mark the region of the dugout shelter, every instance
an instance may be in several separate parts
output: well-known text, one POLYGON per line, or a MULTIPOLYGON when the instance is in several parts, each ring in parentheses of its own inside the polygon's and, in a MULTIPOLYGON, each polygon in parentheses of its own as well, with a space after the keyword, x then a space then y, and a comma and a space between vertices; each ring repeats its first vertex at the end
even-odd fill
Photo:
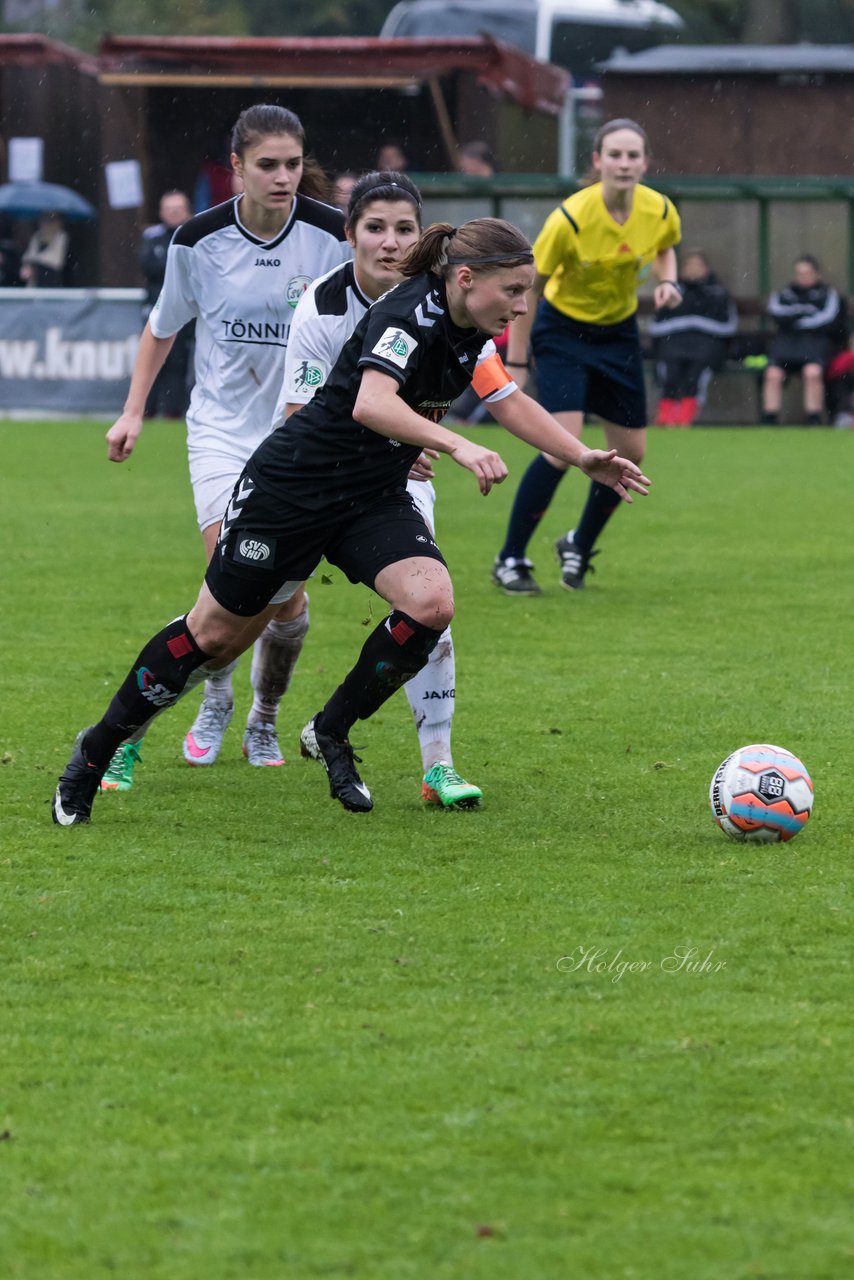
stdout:
POLYGON ((255 102, 274 101, 293 109, 304 123, 309 150, 328 171, 370 168, 383 141, 399 141, 405 146, 411 172, 456 169, 456 144, 473 136, 485 138, 510 170, 554 169, 561 111, 569 88, 569 74, 489 37, 448 39, 314 38, 174 38, 106 37, 98 49, 103 160, 138 159, 142 170, 145 205, 141 210, 105 210, 100 276, 103 285, 136 280, 135 248, 143 225, 154 220, 159 194, 170 188, 192 191, 200 163, 216 142, 224 139, 241 110, 255 102))
MULTIPOLYGON (((8 140, 19 137, 44 139, 42 179, 76 190, 98 208, 100 195, 100 144, 97 103, 98 95, 97 62, 93 57, 39 34, 0 34, 0 182, 8 181, 8 140)), ((71 232, 70 265, 72 275, 93 283, 97 272, 98 232, 96 224, 76 224, 71 232)), ((8 219, 4 231, 23 248, 32 232, 35 223, 8 219)))

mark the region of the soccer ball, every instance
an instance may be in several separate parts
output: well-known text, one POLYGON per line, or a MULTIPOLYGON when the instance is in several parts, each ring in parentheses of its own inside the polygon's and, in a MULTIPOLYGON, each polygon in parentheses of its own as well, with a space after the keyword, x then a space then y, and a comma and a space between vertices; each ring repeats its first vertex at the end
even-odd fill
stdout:
POLYGON ((802 830, 809 818, 813 804, 813 785, 809 774, 802 762, 786 749, 767 744, 752 744, 735 751, 720 764, 711 781, 710 802, 713 815, 718 825, 727 835, 740 842, 771 843, 791 840, 802 830))

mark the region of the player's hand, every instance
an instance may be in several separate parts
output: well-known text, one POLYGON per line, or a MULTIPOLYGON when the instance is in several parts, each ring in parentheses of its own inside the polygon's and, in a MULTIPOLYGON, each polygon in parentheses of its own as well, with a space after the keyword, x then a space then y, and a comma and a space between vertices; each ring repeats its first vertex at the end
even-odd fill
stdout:
POLYGON ((450 452, 450 456, 460 465, 471 471, 476 476, 481 493, 486 497, 495 483, 501 483, 507 476, 508 470, 500 456, 494 451, 475 444, 463 439, 460 444, 450 452))
POLYGON ((127 413, 123 413, 106 434, 106 440, 108 444, 108 460, 119 463, 126 460, 132 454, 143 425, 141 416, 127 413))
POLYGON ((425 449, 414 462, 407 478, 416 481, 426 482, 435 478, 431 460, 439 457, 438 451, 431 449, 425 449))
POLYGON ((682 301, 683 295, 681 290, 671 282, 664 282, 658 284, 655 288, 653 297, 655 309, 672 309, 678 307, 682 301))
POLYGON ((618 455, 616 449, 606 450, 586 450, 578 464, 579 468, 593 480, 613 488, 620 498, 628 503, 632 502, 630 490, 646 497, 651 483, 636 464, 618 455))

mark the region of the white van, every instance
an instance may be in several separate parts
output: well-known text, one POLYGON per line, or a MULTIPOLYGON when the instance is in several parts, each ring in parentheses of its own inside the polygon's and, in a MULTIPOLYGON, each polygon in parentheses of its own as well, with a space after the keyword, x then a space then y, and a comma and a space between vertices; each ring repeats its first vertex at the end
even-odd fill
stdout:
POLYGON ((573 78, 561 123, 556 169, 562 176, 573 176, 587 165, 593 136, 602 120, 598 65, 618 49, 634 52, 678 39, 686 24, 673 9, 657 0, 401 0, 390 12, 379 34, 384 37, 461 37, 485 34, 513 45, 538 58, 566 68, 573 78))
POLYGON ((450 37, 486 34, 513 44, 542 60, 554 62, 570 71, 576 83, 596 77, 596 64, 607 59, 617 47, 633 52, 677 39, 684 28, 683 19, 670 7, 655 0, 401 0, 390 12, 379 34, 384 37, 450 37))

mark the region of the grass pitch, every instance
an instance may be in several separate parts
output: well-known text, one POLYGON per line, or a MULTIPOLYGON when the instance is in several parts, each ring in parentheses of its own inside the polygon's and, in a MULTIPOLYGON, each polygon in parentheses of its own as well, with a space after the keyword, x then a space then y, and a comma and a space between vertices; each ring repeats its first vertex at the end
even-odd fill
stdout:
POLYGON ((238 707, 218 766, 189 771, 179 753, 198 695, 161 719, 146 742, 134 792, 98 799, 91 828, 54 829, 47 804, 77 730, 97 717, 148 635, 192 604, 203 569, 179 426, 148 424, 134 458, 122 467, 106 464, 102 424, 5 424, 0 776, 4 1018, 0 1048, 0 1255, 9 1280, 306 1280, 336 1276, 367 1280, 838 1280, 854 1272, 852 1226, 851 998, 852 690, 850 477, 854 435, 823 430, 704 430, 649 433, 653 496, 620 511, 605 534, 590 587, 577 596, 559 589, 551 542, 577 518, 587 482, 572 472, 530 550, 546 597, 512 601, 491 586, 489 572, 528 450, 496 429, 478 429, 511 463, 511 480, 485 500, 447 458, 440 465, 437 526, 458 589, 456 762, 486 793, 481 813, 423 812, 416 738, 402 694, 354 734, 377 807, 369 816, 348 815, 329 799, 323 770, 298 758, 297 733, 343 674, 383 605, 331 569, 311 587, 312 630, 280 721, 288 767, 252 771, 240 756, 249 662, 237 673, 238 707), (812 770, 817 800, 811 823, 791 846, 753 848, 728 842, 712 823, 706 794, 713 769, 733 748, 767 740, 796 751, 812 770))

